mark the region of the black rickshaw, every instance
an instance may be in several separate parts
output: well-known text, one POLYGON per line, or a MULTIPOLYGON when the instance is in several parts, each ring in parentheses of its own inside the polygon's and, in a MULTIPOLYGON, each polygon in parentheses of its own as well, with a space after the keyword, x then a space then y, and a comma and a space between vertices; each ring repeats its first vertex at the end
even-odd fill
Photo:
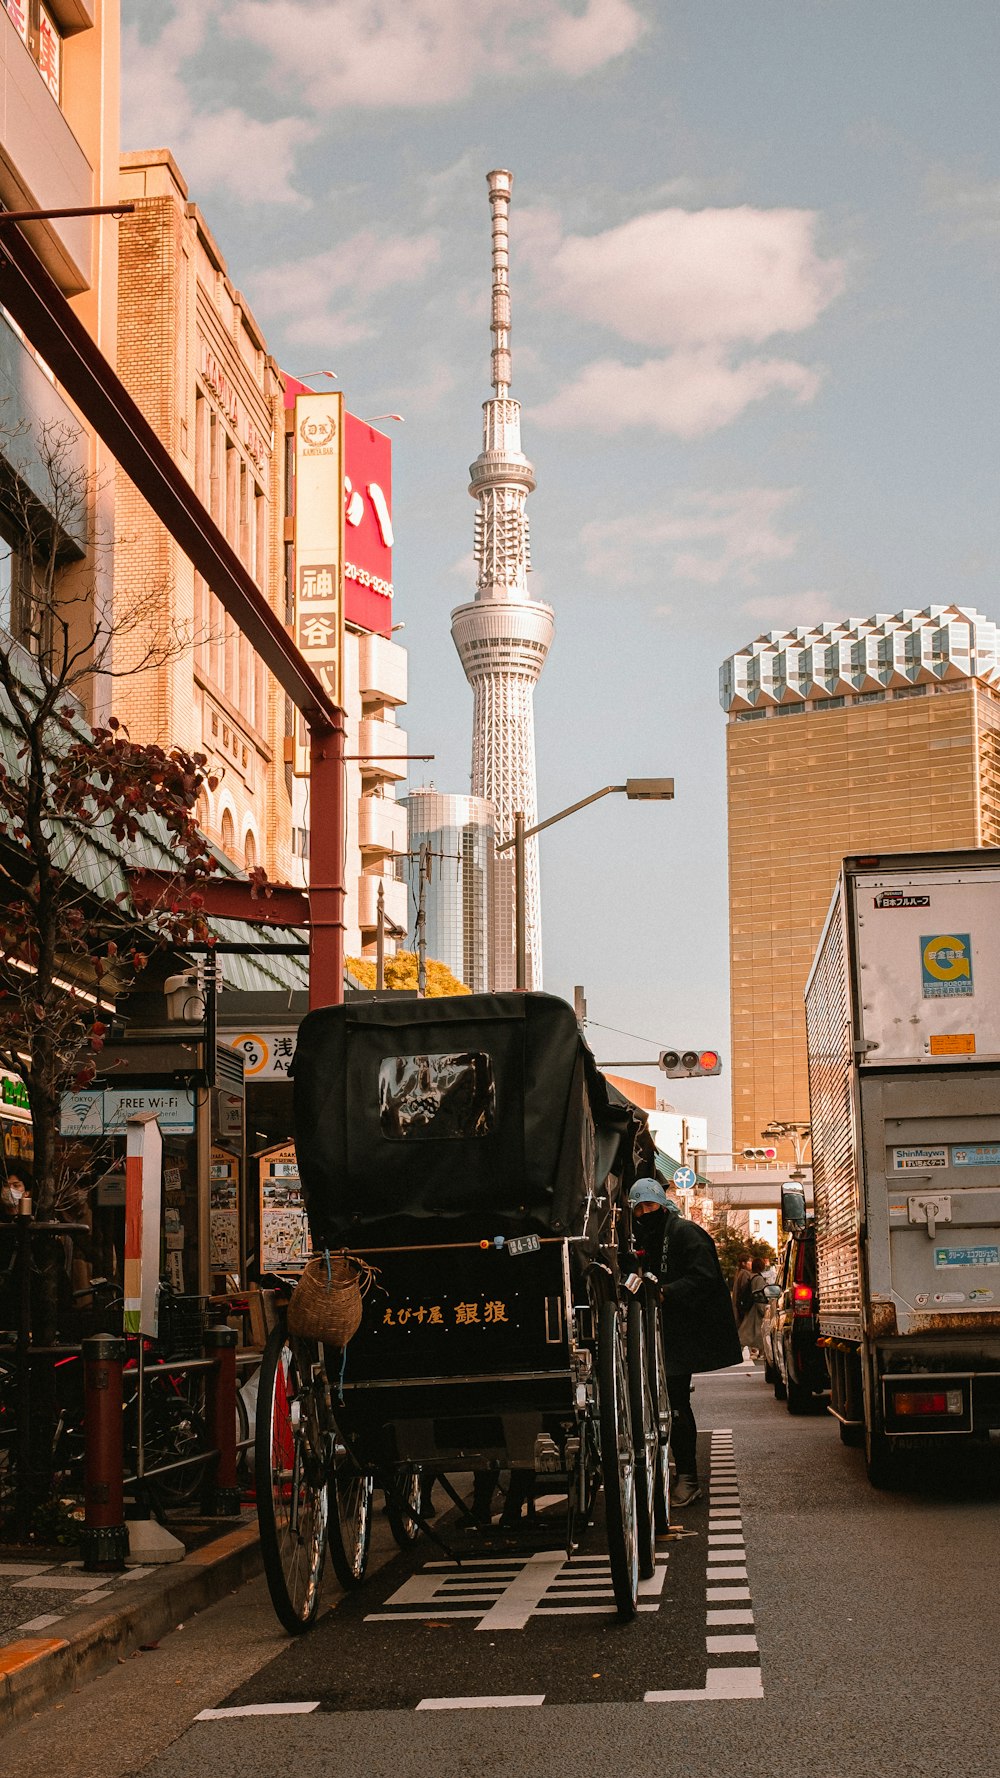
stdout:
POLYGON ((342 1352, 289 1334, 282 1320, 269 1337, 259 1382, 255 1481, 265 1567, 274 1607, 290 1632, 306 1629, 315 1615, 327 1541, 341 1583, 357 1586, 365 1572, 375 1485, 384 1489, 391 1522, 401 1544, 419 1533, 423 1478, 505 1470, 562 1479, 567 1491, 567 1555, 590 1522, 601 1485, 613 1592, 620 1618, 635 1616, 639 1580, 654 1574, 654 1537, 667 1531, 669 1413, 654 1282, 644 1280, 634 1295, 620 1281, 619 1254, 629 1243, 627 1191, 637 1172, 651 1172, 654 1152, 644 1115, 601 1075, 570 1006, 547 994, 506 994, 358 1002, 311 1012, 300 1027, 294 1070, 296 1150, 314 1253, 350 1251, 373 1269, 360 1329, 342 1352))

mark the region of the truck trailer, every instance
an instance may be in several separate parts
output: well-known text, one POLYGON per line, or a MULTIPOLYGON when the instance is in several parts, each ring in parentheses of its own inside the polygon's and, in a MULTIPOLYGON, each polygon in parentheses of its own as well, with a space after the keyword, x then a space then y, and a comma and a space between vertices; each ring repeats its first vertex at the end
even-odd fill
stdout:
POLYGON ((875 1487, 892 1487, 914 1455, 942 1441, 1000 1442, 1000 849, 848 857, 840 874, 805 992, 812 1126, 819 1336, 824 1345, 831 1381, 830 1407, 845 1443, 864 1445, 868 1477, 875 1487))

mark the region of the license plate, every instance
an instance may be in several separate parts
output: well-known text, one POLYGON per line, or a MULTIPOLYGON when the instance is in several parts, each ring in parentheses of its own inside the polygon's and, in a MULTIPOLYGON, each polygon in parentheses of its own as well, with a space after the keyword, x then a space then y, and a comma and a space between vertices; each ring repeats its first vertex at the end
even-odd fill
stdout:
POLYGON ((540 1250, 540 1239, 537 1235, 531 1234, 506 1240, 505 1245, 507 1251, 513 1256, 518 1256, 540 1250))

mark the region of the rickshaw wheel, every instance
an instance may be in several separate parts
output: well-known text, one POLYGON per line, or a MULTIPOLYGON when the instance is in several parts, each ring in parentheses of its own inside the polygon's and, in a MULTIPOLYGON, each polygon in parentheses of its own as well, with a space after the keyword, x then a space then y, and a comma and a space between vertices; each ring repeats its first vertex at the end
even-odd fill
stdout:
POLYGON ((635 1484, 639 1571, 640 1578, 649 1579, 655 1574, 655 1532, 654 1525, 658 1432, 655 1404, 650 1382, 644 1302, 634 1295, 627 1305, 627 1355, 629 1402, 635 1454, 635 1484))
POLYGON ((399 1547, 405 1550, 415 1543, 420 1534, 419 1516, 423 1514, 423 1482, 421 1470, 415 1468, 402 1470, 394 1479, 394 1485, 386 1490, 386 1509, 392 1534, 399 1547))
POLYGON ((371 1535, 374 1484, 372 1475, 361 1469, 339 1435, 329 1476, 333 1497, 333 1510, 330 1516, 330 1555, 337 1576, 345 1590, 352 1590, 361 1584, 365 1576, 371 1535))
POLYGON ((622 1323, 617 1304, 610 1299, 600 1305, 598 1320, 598 1376, 599 1410, 607 1540, 613 1590, 619 1618, 628 1621, 636 1615, 639 1574, 638 1528, 636 1512, 635 1461, 622 1323))
POLYGON ((280 1323, 270 1334, 264 1350, 260 1372, 255 1439, 255 1477, 262 1558, 270 1596, 279 1620, 291 1634, 301 1634, 316 1617, 328 1534, 327 1435, 324 1430, 323 1395, 312 1374, 319 1350, 311 1343, 290 1338, 280 1323))
POLYGON ((647 1354, 657 1429, 657 1448, 653 1497, 654 1513, 654 1529, 657 1536, 664 1536, 670 1529, 670 1509, 669 1446, 671 1426, 671 1413, 665 1368, 660 1320, 657 1302, 652 1293, 648 1293, 644 1303, 647 1354))

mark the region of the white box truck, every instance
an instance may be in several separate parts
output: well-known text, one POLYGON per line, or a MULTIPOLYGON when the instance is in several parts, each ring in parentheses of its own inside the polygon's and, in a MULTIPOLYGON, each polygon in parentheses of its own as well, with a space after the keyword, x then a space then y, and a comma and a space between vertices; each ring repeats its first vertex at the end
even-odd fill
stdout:
POLYGON ((895 1484, 904 1458, 943 1439, 1000 1440, 1000 849, 850 857, 844 862, 806 989, 817 1258, 818 1324, 831 1375, 831 1408, 846 1443, 864 1443, 868 1475, 875 1487, 895 1484))

